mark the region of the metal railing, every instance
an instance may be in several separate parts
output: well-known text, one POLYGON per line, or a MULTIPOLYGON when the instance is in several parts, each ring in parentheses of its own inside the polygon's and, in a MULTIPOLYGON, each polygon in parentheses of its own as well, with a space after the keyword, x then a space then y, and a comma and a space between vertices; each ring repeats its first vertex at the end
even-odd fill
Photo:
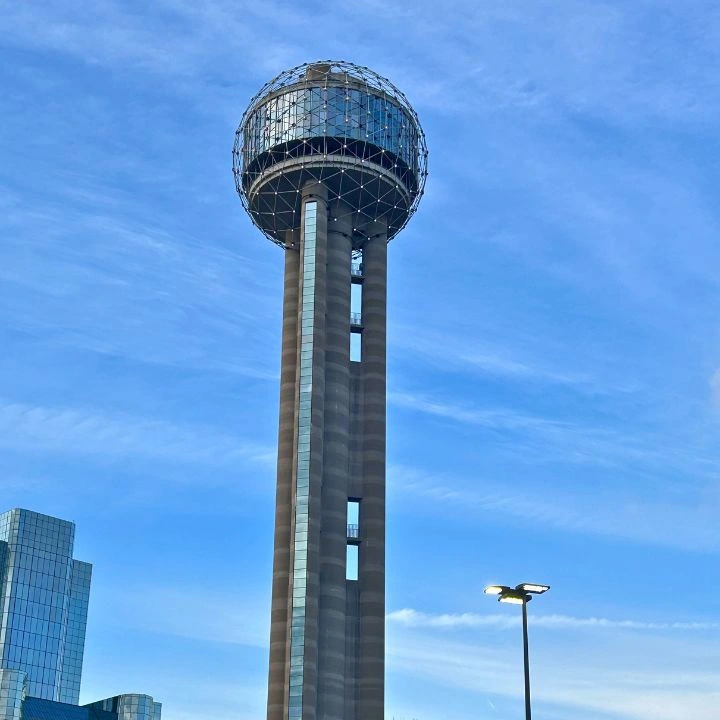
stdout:
POLYGON ((362 314, 355 312, 351 312, 350 317, 350 322, 351 326, 362 326, 362 314))
POLYGON ((347 524, 347 537, 353 539, 359 539, 359 524, 347 524))

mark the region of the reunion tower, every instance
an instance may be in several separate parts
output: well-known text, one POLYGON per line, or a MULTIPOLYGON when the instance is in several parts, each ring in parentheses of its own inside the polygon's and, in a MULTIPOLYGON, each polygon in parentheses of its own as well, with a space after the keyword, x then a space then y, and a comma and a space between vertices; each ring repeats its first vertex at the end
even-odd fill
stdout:
POLYGON ((259 229, 285 251, 283 328, 268 702, 268 720, 384 720, 386 425, 386 322, 387 242, 401 230, 418 206, 427 174, 427 148, 418 117, 401 91, 371 70, 345 62, 321 61, 287 70, 265 85, 250 103, 237 130, 233 152, 233 172, 242 203, 259 229))

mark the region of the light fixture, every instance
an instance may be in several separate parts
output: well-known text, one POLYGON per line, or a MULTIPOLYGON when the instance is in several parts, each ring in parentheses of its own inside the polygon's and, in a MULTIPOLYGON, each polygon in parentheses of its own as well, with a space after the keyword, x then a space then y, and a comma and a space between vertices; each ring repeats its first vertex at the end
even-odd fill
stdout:
POLYGON ((510 590, 510 588, 506 586, 493 585, 489 585, 484 589, 484 593, 490 595, 498 595, 502 594, 505 590, 510 590))
POLYGON ((502 594, 499 598, 499 602, 503 603, 519 605, 523 605, 526 601, 522 596, 518 595, 510 595, 502 594))
POLYGON ((549 590, 550 586, 531 583, 524 583, 519 585, 518 585, 516 589, 526 592, 536 594, 542 594, 549 590))

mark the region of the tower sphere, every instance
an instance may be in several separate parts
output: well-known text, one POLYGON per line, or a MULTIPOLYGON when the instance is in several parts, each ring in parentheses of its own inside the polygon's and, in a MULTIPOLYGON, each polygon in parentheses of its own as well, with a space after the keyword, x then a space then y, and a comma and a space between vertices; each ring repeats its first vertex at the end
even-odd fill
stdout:
POLYGON ((284 246, 286 232, 300 227, 301 189, 309 182, 321 182, 327 189, 331 216, 353 215, 353 248, 360 248, 377 220, 386 225, 388 241, 401 230, 415 211, 422 195, 427 174, 427 148, 424 134, 417 116, 404 94, 389 81, 367 68, 342 61, 320 61, 297 66, 282 73, 265 85, 251 101, 236 132, 233 150, 233 170, 236 187, 245 208, 256 225, 273 241, 284 246))

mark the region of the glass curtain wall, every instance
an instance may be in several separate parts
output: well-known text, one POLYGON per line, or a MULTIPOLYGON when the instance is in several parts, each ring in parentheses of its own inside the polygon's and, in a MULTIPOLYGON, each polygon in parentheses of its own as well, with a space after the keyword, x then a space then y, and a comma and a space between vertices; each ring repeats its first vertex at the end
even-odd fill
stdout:
POLYGON ((313 346, 315 306, 317 215, 317 202, 306 201, 303 214, 302 280, 300 323, 301 327, 299 375, 299 393, 296 472, 294 539, 291 627, 289 702, 288 720, 302 720, 304 676, 305 624, 306 620, 308 528, 311 445, 313 346))

